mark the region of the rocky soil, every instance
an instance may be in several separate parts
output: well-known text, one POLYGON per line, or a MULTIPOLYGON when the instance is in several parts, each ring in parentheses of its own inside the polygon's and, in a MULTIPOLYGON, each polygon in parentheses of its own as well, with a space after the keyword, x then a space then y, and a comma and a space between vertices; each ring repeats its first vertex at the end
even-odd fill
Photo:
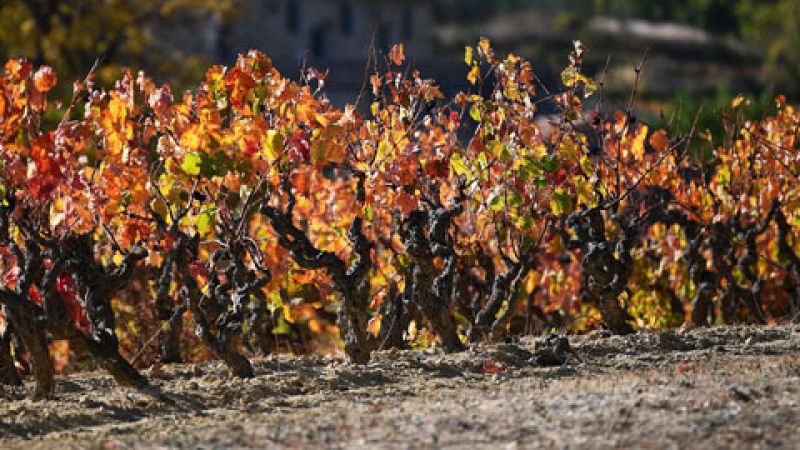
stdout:
POLYGON ((457 355, 444 355, 434 350, 380 352, 366 368, 347 364, 339 358, 277 356, 254 361, 258 377, 250 380, 233 380, 219 363, 165 366, 149 370, 154 388, 146 392, 118 388, 107 375, 91 373, 59 378, 55 400, 36 402, 26 399, 33 386, 0 391, 0 448, 342 448, 799 448, 800 434, 800 325, 765 327, 729 327, 679 332, 644 333, 626 337, 581 336, 570 339, 577 354, 560 367, 540 367, 534 354, 544 347, 543 340, 525 339, 515 344, 476 347, 457 355))

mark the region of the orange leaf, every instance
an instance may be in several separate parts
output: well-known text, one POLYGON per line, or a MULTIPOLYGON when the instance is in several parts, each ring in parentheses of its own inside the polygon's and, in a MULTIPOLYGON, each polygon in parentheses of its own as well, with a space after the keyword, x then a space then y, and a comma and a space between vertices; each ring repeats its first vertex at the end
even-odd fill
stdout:
POLYGON ((4 67, 6 76, 11 79, 15 81, 27 78, 30 74, 31 68, 31 64, 23 59, 11 59, 7 61, 4 67))
MULTIPOLYGON (((372 75, 370 79, 371 79, 371 83, 373 91, 373 93, 376 97, 379 93, 382 85, 382 78, 377 75, 372 75)), ((375 111, 373 111, 373 114, 375 114, 375 111)))
POLYGON ((367 325, 367 329, 374 337, 378 337, 380 331, 382 319, 382 314, 378 313, 369 320, 367 325))
POLYGON ((47 66, 41 66, 34 76, 34 85, 37 90, 44 93, 49 91, 55 86, 57 81, 57 77, 55 71, 51 67, 47 66))
POLYGON ((390 59, 394 64, 398 66, 402 65, 405 60, 404 47, 402 43, 399 43, 394 45, 390 51, 389 55, 390 59))
POLYGON ((660 130, 653 133, 650 138, 650 144, 657 152, 662 153, 668 149, 669 145, 669 140, 667 134, 665 130, 660 130))

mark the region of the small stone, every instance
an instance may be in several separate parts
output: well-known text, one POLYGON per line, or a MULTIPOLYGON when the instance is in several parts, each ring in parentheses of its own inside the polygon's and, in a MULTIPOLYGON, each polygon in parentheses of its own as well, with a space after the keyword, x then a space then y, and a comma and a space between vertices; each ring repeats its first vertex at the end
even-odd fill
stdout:
POLYGON ((748 393, 738 387, 735 386, 731 388, 731 394, 734 399, 744 402, 749 402, 752 398, 752 396, 748 393))

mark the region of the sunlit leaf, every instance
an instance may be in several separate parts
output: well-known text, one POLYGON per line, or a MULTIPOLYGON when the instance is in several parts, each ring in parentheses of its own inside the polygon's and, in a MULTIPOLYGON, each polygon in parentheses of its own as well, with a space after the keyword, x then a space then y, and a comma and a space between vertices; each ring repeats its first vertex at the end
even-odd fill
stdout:
POLYGON ((405 60, 404 47, 402 43, 399 43, 392 46, 389 55, 390 60, 397 66, 401 66, 405 60))
POLYGON ((651 135, 650 140, 651 145, 657 152, 662 153, 668 149, 669 145, 669 141, 667 133, 665 130, 658 130, 651 135))
POLYGON ((475 85, 479 79, 481 74, 479 66, 476 64, 477 65, 473 65, 467 76, 468 81, 472 84, 475 85))
POLYGON ((267 133, 266 139, 263 146, 264 155, 268 161, 272 162, 279 158, 283 154, 284 148, 284 138, 280 132, 276 130, 268 130, 267 133))
POLYGON ((201 171, 201 167, 202 159, 198 154, 194 153, 185 153, 183 162, 181 165, 181 169, 187 174, 192 176, 196 176, 200 175, 201 171))

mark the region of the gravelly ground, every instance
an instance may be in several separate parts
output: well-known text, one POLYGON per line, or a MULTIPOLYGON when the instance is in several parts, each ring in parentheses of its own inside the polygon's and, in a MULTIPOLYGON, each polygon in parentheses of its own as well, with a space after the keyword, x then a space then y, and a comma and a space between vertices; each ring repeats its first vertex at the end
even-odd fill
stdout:
POLYGON ((277 357, 256 361, 257 378, 250 380, 231 379, 219 363, 171 366, 150 371, 155 387, 150 393, 118 388, 106 375, 84 374, 59 379, 55 400, 35 403, 25 398, 32 386, 0 392, 0 448, 240 448, 244 447, 421 448, 800 448, 800 326, 756 327, 730 327, 680 332, 645 333, 626 337, 581 336, 571 340, 581 360, 570 358, 565 366, 551 368, 537 367, 529 358, 542 341, 524 340, 518 344, 473 348, 456 356, 427 352, 382 352, 366 367, 351 366, 334 357, 277 357))

